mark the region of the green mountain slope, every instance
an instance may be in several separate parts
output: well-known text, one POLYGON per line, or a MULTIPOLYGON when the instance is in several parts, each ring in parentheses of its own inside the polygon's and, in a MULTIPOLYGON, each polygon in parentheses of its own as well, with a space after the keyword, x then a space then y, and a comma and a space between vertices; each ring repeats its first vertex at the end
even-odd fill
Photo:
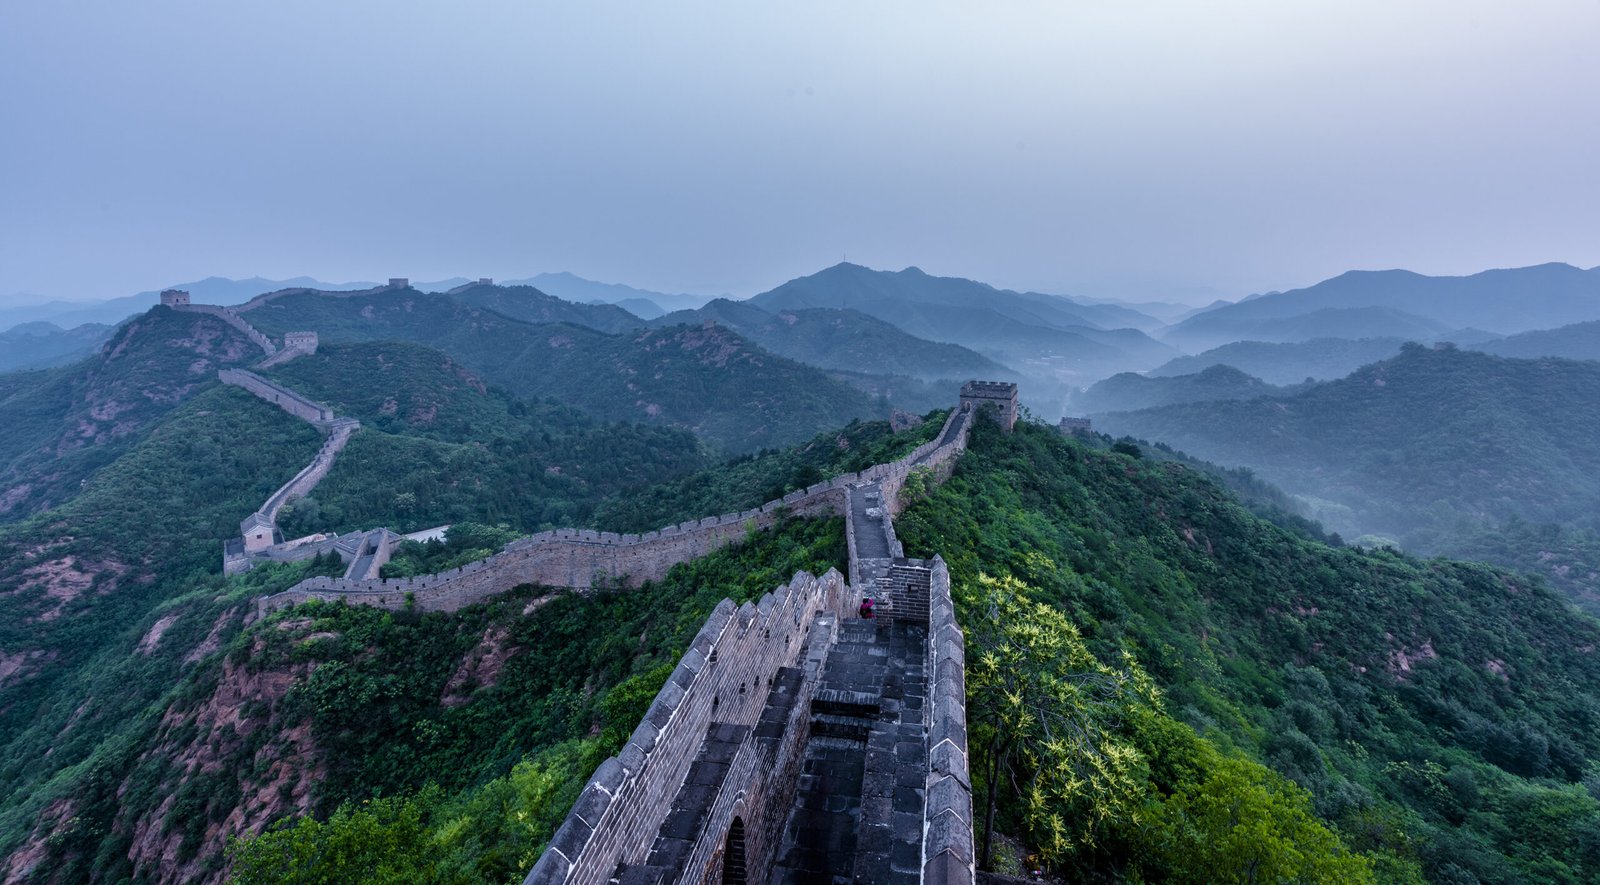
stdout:
POLYGON ((1114 411, 1127 411, 1173 404, 1242 399, 1285 394, 1287 390, 1264 382, 1230 366, 1218 364, 1191 375, 1152 377, 1128 373, 1119 374, 1095 384, 1072 399, 1071 407, 1080 412, 1090 414, 1114 411))
POLYGON ((555 399, 606 420, 642 422, 687 428, 715 445, 736 452, 796 441, 848 418, 886 416, 890 407, 814 368, 769 354, 726 329, 676 327, 613 335, 567 324, 534 325, 459 303, 450 297, 406 290, 337 297, 300 293, 282 296, 246 313, 248 320, 266 330, 315 329, 329 342, 404 340, 436 347, 490 382, 524 397, 555 399))
MULTIPOLYGON (((1251 338, 1250 330, 1260 324, 1305 316, 1322 310, 1377 309, 1404 312, 1438 324, 1444 329, 1479 328, 1504 334, 1559 326, 1600 318, 1600 275, 1564 264, 1555 263, 1522 268, 1490 270, 1464 277, 1430 277, 1403 270, 1352 271, 1303 289, 1264 295, 1202 312, 1179 323, 1162 335, 1165 341, 1193 350, 1251 338)), ((1376 333, 1369 329, 1364 335, 1404 336, 1403 332, 1376 333)))
POLYGON ((527 285, 486 285, 470 284, 451 291, 452 298, 467 305, 489 309, 509 317, 531 323, 569 323, 612 333, 626 332, 646 325, 643 320, 615 304, 587 304, 564 300, 527 285))
POLYGON ((93 355, 115 332, 112 326, 101 324, 83 324, 67 330, 48 322, 39 321, 17 325, 0 333, 0 372, 9 372, 49 368, 68 364, 93 355))
MULTIPOLYGON (((1245 862, 1265 881, 1387 881, 1586 882, 1600 869, 1592 847, 1600 805, 1581 784, 1600 757, 1600 623, 1576 615, 1540 583, 1487 567, 1333 547, 1254 517, 1207 476, 1126 446, 1104 451, 1024 422, 1012 436, 981 422, 949 483, 912 502, 896 526, 911 555, 942 554, 950 564, 968 644, 975 787, 983 795, 995 757, 983 653, 1043 629, 1068 638, 1060 653, 1122 686, 1074 714, 1093 751, 1115 748, 1114 765, 1075 786, 1036 776, 1059 756, 1016 757, 1005 796, 1042 783, 1040 805, 1001 800, 997 826, 1049 854, 1075 881, 1226 881, 1245 862)), ((20 710, 1 762, 0 846, 13 879, 215 881, 227 870, 226 837, 281 821, 290 826, 238 849, 235 870, 252 882, 292 881, 300 863, 335 881, 365 881, 380 866, 401 881, 506 882, 522 876, 594 766, 619 746, 716 599, 751 599, 794 571, 842 565, 842 525, 833 521, 794 521, 682 568, 646 592, 550 593, 527 587, 449 616, 313 604, 242 624, 249 595, 289 584, 315 566, 267 567, 228 581, 205 573, 151 584, 167 601, 127 612, 117 626, 82 642, 83 664, 20 710)), ((393 435, 434 443, 455 420, 512 421, 451 362, 420 348, 375 344, 343 347, 280 367, 332 397, 354 380, 401 372, 420 400, 349 392, 350 410, 393 420, 393 435), (436 426, 410 424, 441 396, 436 426), (488 398, 450 413, 443 400, 488 398)), ((789 453, 763 455, 684 482, 641 510, 692 500, 722 501, 916 445, 932 423, 893 437, 863 425, 789 453)), ((195 421, 223 419, 237 390, 220 389, 183 408, 195 421)))
POLYGON ((873 375, 898 375, 924 379, 1013 378, 1011 370, 960 345, 923 340, 907 333, 891 323, 852 309, 814 308, 770 312, 751 303, 717 299, 696 310, 671 313, 651 324, 657 327, 708 322, 722 324, 768 350, 797 361, 824 368, 873 375))
MULTIPOLYGON (((1405 880, 1404 866, 1416 861, 1432 882, 1580 882, 1600 876, 1600 857, 1590 846, 1600 824, 1600 803, 1582 784, 1600 754, 1600 623, 1576 614, 1539 582, 1483 566, 1329 547, 1263 523, 1192 471, 1119 453, 1096 453, 1040 427, 1005 436, 981 424, 953 479, 896 523, 911 556, 941 551, 950 564, 971 664, 981 654, 985 575, 1064 615, 1100 660, 1113 664, 1130 651, 1164 692, 1158 708, 1213 745, 1264 763, 1310 792, 1311 807, 1354 849, 1371 852, 1381 881, 1405 880)), ((1238 788, 1204 773, 1222 770, 1214 758, 1194 769, 1172 760, 1207 758, 1181 730, 1149 725, 1143 714, 1106 710, 1099 724, 1142 756, 1150 785, 1136 803, 1104 797, 1122 812, 1070 856, 1083 882, 1141 871, 1144 880, 1233 881, 1226 865, 1230 827, 1210 840, 1185 826, 1205 826, 1204 798, 1187 798, 1198 785, 1214 798, 1238 788), (1173 845, 1185 846, 1182 869, 1160 868, 1173 845)), ((1019 802, 1003 807, 1017 832, 1042 819, 1019 802)), ((1237 795, 1232 820, 1253 819, 1245 794, 1237 795)), ((1279 874, 1272 881, 1354 881, 1352 876, 1296 878, 1279 874)), ((1053 806, 1087 816, 1089 797, 1053 806)), ((983 745, 982 710, 976 710, 974 741, 983 745)), ((1023 764, 1016 776, 1025 785, 1037 771, 1023 764)), ((1252 840, 1268 840, 1272 825, 1261 825, 1252 840)))
POLYGON ((364 423, 313 495, 290 504, 281 521, 291 536, 319 531, 341 531, 383 525, 406 531, 465 520, 503 524, 523 532, 590 523, 595 503, 631 489, 671 479, 703 467, 709 458, 691 433, 671 428, 601 422, 575 408, 548 401, 528 402, 486 386, 482 380, 439 351, 402 341, 323 346, 318 353, 278 366, 268 373, 275 379, 364 423))
POLYGON ((1589 360, 1600 359, 1600 320, 1563 326, 1558 328, 1525 332, 1497 340, 1473 345, 1472 349, 1507 357, 1520 358, 1554 357, 1589 360))
POLYGON ((245 365, 262 357, 261 351, 239 332, 209 315, 181 313, 159 306, 121 326, 100 353, 77 364, 43 372, 0 376, 0 447, 0 520, 15 520, 63 502, 79 492, 87 478, 138 444, 153 424, 192 397, 219 384, 215 376, 218 368, 245 365))
POLYGON ((1287 490, 1338 504, 1320 510, 1326 524, 1344 534, 1381 531, 1420 549, 1436 549, 1446 535, 1466 526, 1496 524, 1512 517, 1593 526, 1600 501, 1600 414, 1591 407, 1600 395, 1600 364, 1559 360, 1509 360, 1468 351, 1407 345, 1398 357, 1360 369, 1348 377, 1284 398, 1174 406, 1102 416, 1101 424, 1112 432, 1162 441, 1209 460, 1252 467, 1287 490))
POLYGON ((914 267, 890 273, 845 263, 793 280, 750 299, 750 303, 772 312, 817 308, 852 309, 878 318, 922 339, 957 343, 1017 367, 1030 360, 1052 360, 1075 373, 1145 369, 1173 356, 1173 350, 1135 329, 1107 328, 1120 317, 1097 306, 1081 304, 1057 297, 1031 293, 1021 294, 965 279, 931 276, 914 267))
POLYGON ((1400 338, 1345 339, 1320 337, 1309 340, 1286 343, 1271 343, 1256 341, 1238 341, 1197 354, 1176 358, 1150 371, 1152 378, 1194 374, 1214 365, 1229 365, 1270 384, 1287 385, 1301 383, 1307 379, 1330 380, 1344 377, 1361 366, 1391 358, 1398 353, 1404 340, 1400 338))

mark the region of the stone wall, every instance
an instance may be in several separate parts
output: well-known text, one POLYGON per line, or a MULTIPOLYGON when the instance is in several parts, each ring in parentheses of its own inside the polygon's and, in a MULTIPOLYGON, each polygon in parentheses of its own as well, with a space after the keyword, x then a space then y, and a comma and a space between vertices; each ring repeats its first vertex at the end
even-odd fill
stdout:
POLYGON ((721 840, 736 816, 745 823, 749 866, 758 869, 771 857, 787 806, 783 794, 792 794, 811 694, 835 625, 850 614, 856 601, 838 571, 817 578, 802 572, 757 602, 737 606, 725 599, 708 619, 621 753, 600 765, 525 882, 534 885, 557 882, 593 885, 609 882, 621 864, 643 866, 713 725, 756 730, 758 740, 742 742, 707 809, 683 864, 683 881, 696 881, 721 863, 721 840), (805 670, 780 726, 763 733, 758 728, 780 669, 795 667, 805 670))
POLYGON ((281 506, 290 500, 307 495, 326 475, 332 466, 338 453, 343 449, 351 435, 362 426, 357 420, 345 418, 332 420, 329 425, 330 433, 311 462, 294 477, 271 495, 258 511, 275 524, 281 506))
POLYGON ((268 358, 277 353, 277 346, 268 338, 248 323, 232 309, 215 305, 187 304, 185 305, 172 305, 173 309, 189 312, 206 314, 215 316, 242 332, 253 342, 262 348, 268 358))
POLYGON ((749 531, 771 528, 784 512, 798 517, 845 514, 846 487, 859 482, 879 481, 893 513, 906 475, 920 466, 941 470, 965 447, 968 414, 953 409, 939 436, 899 460, 822 482, 751 510, 690 521, 640 535, 566 529, 548 531, 512 542, 502 553, 435 575, 383 580, 350 580, 322 577, 308 579, 283 592, 258 599, 259 614, 313 599, 338 600, 399 610, 410 602, 423 611, 454 611, 525 583, 588 590, 600 582, 626 580, 634 585, 663 578, 673 565, 700 557, 744 538, 749 531))
POLYGON ((241 387, 260 398, 303 420, 314 423, 334 422, 335 416, 332 409, 251 372, 232 368, 219 370, 218 377, 223 383, 241 387))
POLYGON ((929 632, 930 718, 926 740, 928 769, 925 792, 922 882, 932 885, 965 885, 974 881, 975 866, 972 789, 969 769, 964 671, 964 635, 956 623, 948 570, 942 559, 934 557, 931 581, 929 632))

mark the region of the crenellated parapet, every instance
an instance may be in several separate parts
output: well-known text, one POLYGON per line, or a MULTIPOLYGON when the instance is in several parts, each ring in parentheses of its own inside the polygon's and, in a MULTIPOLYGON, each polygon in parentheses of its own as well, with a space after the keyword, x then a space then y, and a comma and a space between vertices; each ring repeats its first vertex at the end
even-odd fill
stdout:
POLYGON ((406 578, 366 580, 311 578, 279 593, 257 600, 260 614, 313 599, 338 600, 393 609, 412 605, 423 611, 454 611, 525 584, 587 590, 604 583, 640 583, 662 579, 674 565, 696 559, 744 538, 751 532, 769 528, 786 516, 810 517, 847 514, 847 494, 852 486, 876 483, 897 513, 899 492, 910 472, 917 469, 941 470, 965 447, 969 415, 953 409, 939 436, 898 460, 824 481, 768 502, 761 507, 688 521, 642 534, 623 534, 580 529, 557 529, 518 539, 493 556, 446 572, 406 578))
POLYGON ((853 616, 855 599, 837 570, 818 577, 803 572, 754 603, 738 606, 724 599, 706 621, 622 751, 599 766, 526 882, 604 885, 623 867, 636 869, 634 881, 702 881, 706 872, 723 864, 726 835, 737 820, 742 863, 752 870, 772 863, 798 784, 812 698, 819 682, 824 659, 840 623, 853 616), (685 823, 663 828, 669 817, 685 823))
POLYGON ((162 304, 176 310, 192 313, 201 313, 216 317, 241 332, 264 351, 266 357, 271 358, 277 353, 278 348, 271 340, 238 315, 236 311, 225 306, 189 303, 188 293, 177 290, 169 290, 162 293, 162 304), (175 296, 170 301, 168 296, 174 292, 175 296))

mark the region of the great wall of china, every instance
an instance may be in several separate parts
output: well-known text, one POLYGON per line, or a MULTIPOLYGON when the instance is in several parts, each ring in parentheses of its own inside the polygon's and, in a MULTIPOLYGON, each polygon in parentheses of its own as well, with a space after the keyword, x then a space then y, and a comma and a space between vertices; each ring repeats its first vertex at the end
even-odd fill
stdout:
MULTIPOLYGON (((901 459, 811 486, 751 510, 707 518, 637 535, 563 529, 519 539, 494 556, 441 574, 396 580, 374 580, 382 545, 399 539, 388 531, 377 543, 362 534, 346 579, 314 578, 258 601, 257 615, 312 599, 447 612, 527 583, 587 591, 603 582, 637 584, 661 578, 672 566, 706 554, 790 516, 844 515, 850 577, 831 570, 820 578, 803 572, 754 603, 722 601, 709 617, 620 753, 598 767, 523 884, 658 885, 675 882, 793 885, 818 881, 966 885, 976 882, 972 796, 966 724, 963 633, 957 624, 944 560, 907 559, 893 528, 908 475, 924 469, 934 482, 948 476, 979 414, 988 414, 1009 431, 1017 416, 1016 385, 970 381, 935 438, 901 459), (877 618, 852 617, 866 595, 879 601, 877 618)), ((242 525, 271 526, 281 504, 315 485, 358 424, 253 373, 226 369, 221 378, 331 432, 318 456, 242 525)))

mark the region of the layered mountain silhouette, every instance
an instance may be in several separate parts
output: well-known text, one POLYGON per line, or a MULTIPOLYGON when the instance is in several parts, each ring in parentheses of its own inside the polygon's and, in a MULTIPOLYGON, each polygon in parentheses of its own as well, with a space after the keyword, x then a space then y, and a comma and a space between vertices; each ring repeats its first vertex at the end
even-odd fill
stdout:
POLYGON ((1296 341, 1316 337, 1402 337, 1435 340, 1450 330, 1467 328, 1490 329, 1502 334, 1561 326, 1600 318, 1600 273, 1557 262, 1522 268, 1491 270, 1463 277, 1431 277, 1404 270, 1352 271, 1303 289, 1262 295, 1200 313, 1175 325, 1161 337, 1168 343, 1192 351, 1241 340, 1296 341), (1335 323, 1335 328, 1318 328, 1323 323, 1335 323), (1328 313, 1324 311, 1356 311, 1360 313, 1328 313))
POLYGON ((929 341, 907 333, 895 325, 853 309, 822 308, 766 310, 752 302, 717 299, 697 310, 673 312, 650 323, 655 327, 712 322, 731 329, 776 354, 824 368, 859 373, 897 375, 927 379, 961 379, 971 377, 1010 378, 1016 374, 1006 367, 961 345, 929 341))
MULTIPOLYGON (((843 262, 812 275, 795 279, 750 299, 750 303, 770 311, 822 308, 852 309, 888 322, 919 338, 959 344, 1022 369, 1027 362, 1059 364, 1059 368, 1086 376, 1107 369, 1146 369, 1175 355, 1171 348, 1128 326, 1134 312, 1124 307, 1079 304, 1062 297, 1004 290, 967 279, 931 276, 914 267, 897 272, 880 271, 843 262)), ((1143 314, 1141 323, 1159 322, 1143 314)))

